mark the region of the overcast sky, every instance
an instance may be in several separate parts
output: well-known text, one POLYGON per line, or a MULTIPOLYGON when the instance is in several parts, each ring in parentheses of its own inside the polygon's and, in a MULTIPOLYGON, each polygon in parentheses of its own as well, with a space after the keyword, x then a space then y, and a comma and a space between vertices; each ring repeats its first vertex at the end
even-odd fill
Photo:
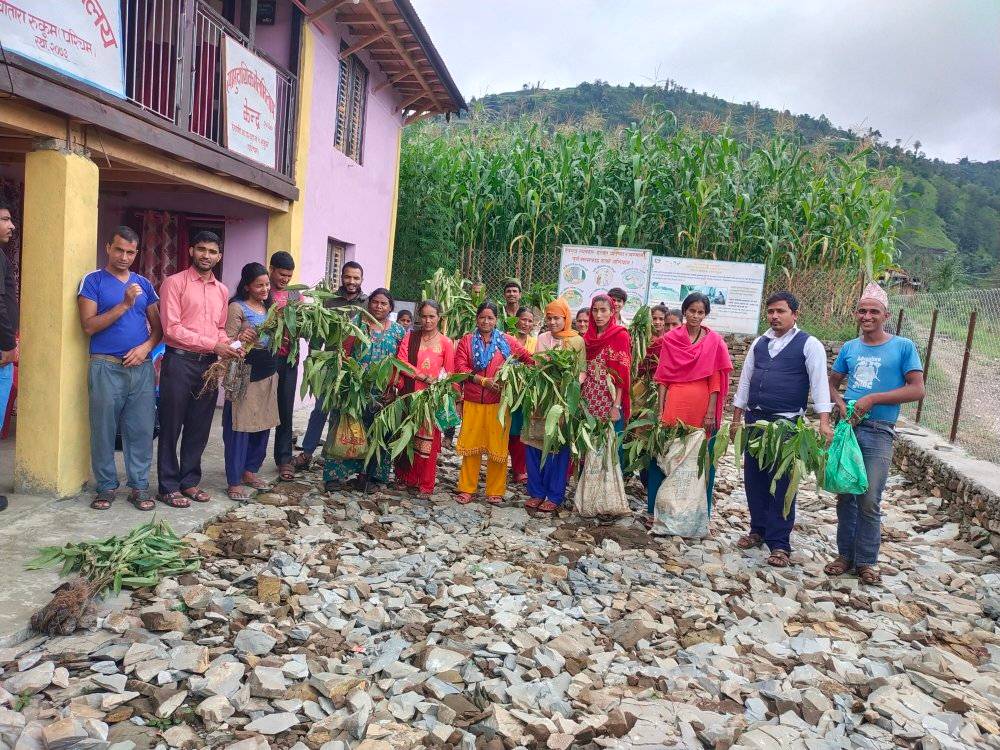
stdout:
POLYGON ((412 0, 466 99, 511 90, 540 81, 544 87, 564 87, 600 78, 609 82, 645 84, 670 78, 682 86, 737 102, 758 101, 760 105, 815 115, 826 114, 835 125, 860 129, 874 127, 891 141, 899 137, 907 146, 919 139, 926 154, 951 161, 966 156, 974 160, 1000 159, 1000 0, 412 0))

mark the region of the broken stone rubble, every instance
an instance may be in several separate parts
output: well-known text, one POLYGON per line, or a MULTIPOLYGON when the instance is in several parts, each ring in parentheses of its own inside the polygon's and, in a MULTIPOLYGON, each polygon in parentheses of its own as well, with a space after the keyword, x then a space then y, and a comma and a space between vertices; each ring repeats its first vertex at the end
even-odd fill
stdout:
MULTIPOLYGON (((132 610, 107 616, 96 633, 30 641, 0 651, 0 748, 228 748, 232 750, 403 750, 407 748, 838 748, 1000 748, 1000 631, 992 601, 1000 595, 996 557, 949 534, 938 502, 892 476, 885 496, 884 588, 864 588, 852 577, 829 580, 820 571, 830 555, 835 523, 832 501, 808 485, 801 491, 792 569, 769 569, 761 551, 739 552, 733 542, 747 528, 745 502, 733 465, 720 466, 711 539, 649 538, 637 519, 645 500, 633 485, 635 517, 602 526, 565 513, 532 517, 512 498, 507 507, 459 506, 443 491, 429 501, 395 494, 317 493, 317 474, 235 509, 190 538, 205 559, 201 570, 135 595, 132 610)), ((440 477, 446 487, 457 465, 449 456, 440 477)))

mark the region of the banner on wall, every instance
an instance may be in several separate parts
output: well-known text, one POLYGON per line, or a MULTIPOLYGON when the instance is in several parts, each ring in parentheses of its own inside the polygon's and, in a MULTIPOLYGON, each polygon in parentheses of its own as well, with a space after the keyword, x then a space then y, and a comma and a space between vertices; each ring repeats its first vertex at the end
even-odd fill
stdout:
POLYGON ((125 96, 120 7, 119 0, 63 0, 57 3, 50 0, 0 0, 0 35, 4 48, 120 97, 125 96))
POLYGON ((686 295, 696 291, 706 294, 711 302, 711 313, 706 320, 707 324, 720 332, 754 334, 758 332, 765 277, 765 266, 760 264, 655 256, 652 260, 648 297, 648 305, 663 304, 673 309, 678 308, 686 295))
POLYGON ((628 322, 644 301, 649 281, 650 251, 641 249, 609 247, 563 245, 559 278, 559 295, 564 298, 574 312, 583 307, 588 306, 593 296, 599 293, 606 293, 611 287, 622 287, 629 295, 621 317, 628 322))
POLYGON ((276 162, 276 122, 277 72, 274 67, 227 35, 224 48, 224 114, 226 141, 225 145, 230 150, 259 162, 273 169, 276 162))

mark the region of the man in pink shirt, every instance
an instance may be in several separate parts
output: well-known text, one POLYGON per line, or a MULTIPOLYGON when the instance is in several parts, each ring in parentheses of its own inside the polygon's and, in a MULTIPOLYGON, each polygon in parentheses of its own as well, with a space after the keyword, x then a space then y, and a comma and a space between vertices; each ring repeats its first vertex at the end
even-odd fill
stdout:
POLYGON ((170 507, 187 508, 191 501, 207 502, 212 498, 199 487, 201 479, 201 459, 208 440, 218 394, 215 390, 198 397, 203 385, 203 373, 220 358, 241 357, 242 351, 225 333, 229 292, 225 285, 215 277, 213 270, 222 258, 219 236, 203 230, 194 236, 190 249, 191 267, 165 279, 160 287, 160 313, 166 350, 162 363, 160 381, 160 429, 158 447, 158 469, 159 499, 170 507), (180 439, 180 459, 176 453, 180 439))

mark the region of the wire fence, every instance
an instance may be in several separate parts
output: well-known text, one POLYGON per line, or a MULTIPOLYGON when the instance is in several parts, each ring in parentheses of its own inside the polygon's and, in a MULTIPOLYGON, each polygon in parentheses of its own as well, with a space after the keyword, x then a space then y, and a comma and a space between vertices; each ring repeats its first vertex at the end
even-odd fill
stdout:
POLYGON ((925 365, 926 395, 922 402, 904 406, 902 415, 942 434, 980 458, 1000 464, 1000 399, 997 395, 997 384, 1000 379, 1000 289, 983 290, 958 290, 945 293, 894 294, 891 300, 894 324, 902 335, 914 341, 925 365))

